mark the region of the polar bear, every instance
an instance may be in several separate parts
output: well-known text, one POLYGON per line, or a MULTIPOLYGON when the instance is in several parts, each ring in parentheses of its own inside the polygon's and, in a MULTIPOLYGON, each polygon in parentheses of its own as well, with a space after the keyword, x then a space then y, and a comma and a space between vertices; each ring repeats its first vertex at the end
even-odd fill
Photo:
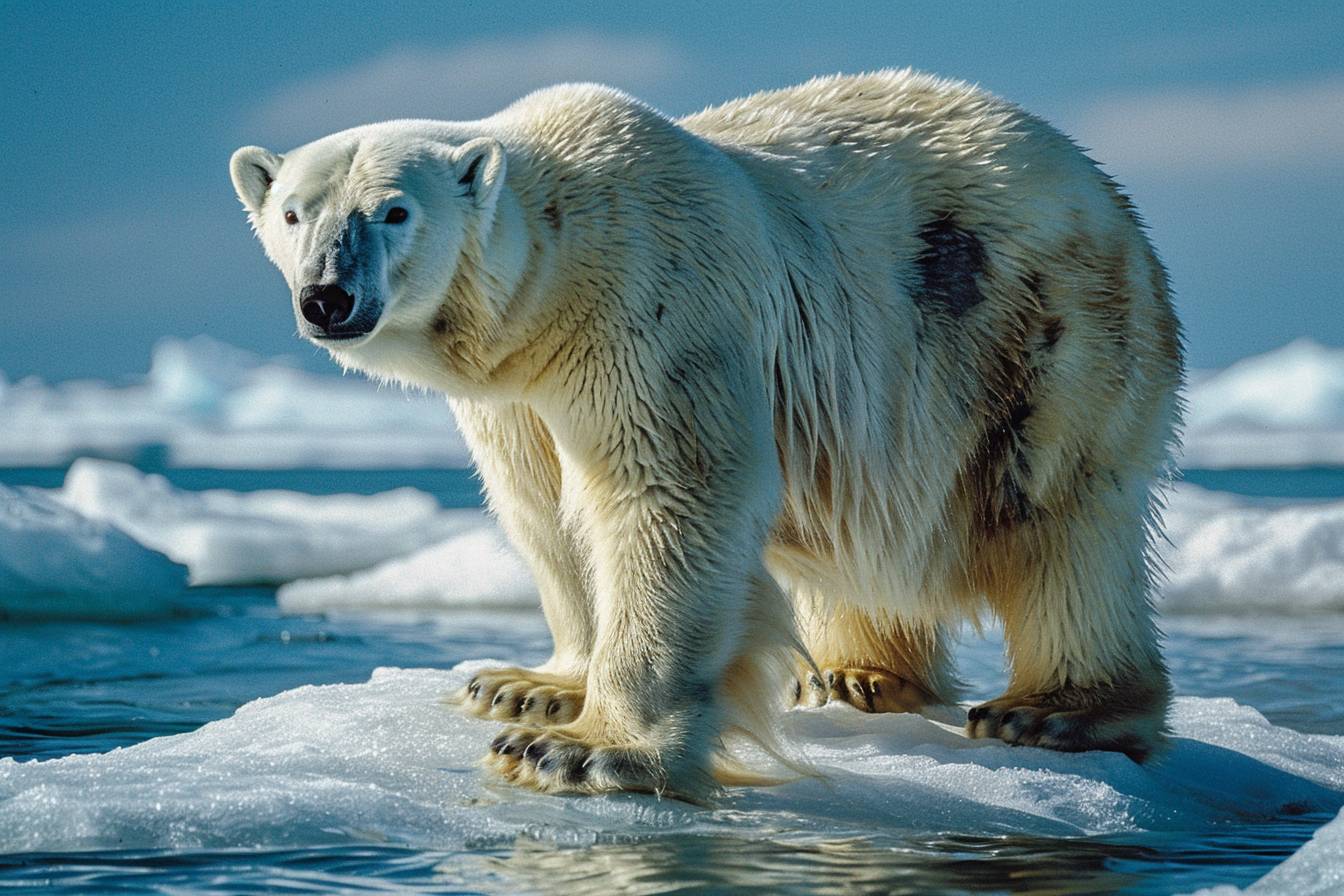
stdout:
POLYGON ((701 800, 722 780, 723 737, 740 729, 765 737, 778 703, 844 701, 865 712, 936 711, 957 701, 949 633, 987 611, 1003 622, 1012 670, 1006 692, 965 715, 968 735, 1063 750, 1116 750, 1140 762, 1162 744, 1169 687, 1150 600, 1155 572, 1151 543, 1180 414, 1182 342, 1163 271, 1129 199, 1075 144, 1041 120, 974 87, 905 70, 825 78, 747 97, 676 121, 609 87, 570 84, 539 91, 480 122, 395 121, 342 131, 282 156, 250 146, 232 156, 232 180, 266 252, 288 279, 300 331, 346 368, 448 394, 499 519, 534 568, 555 651, 543 666, 481 672, 460 697, 469 712, 508 723, 487 756, 508 779, 545 791, 647 790, 701 800))

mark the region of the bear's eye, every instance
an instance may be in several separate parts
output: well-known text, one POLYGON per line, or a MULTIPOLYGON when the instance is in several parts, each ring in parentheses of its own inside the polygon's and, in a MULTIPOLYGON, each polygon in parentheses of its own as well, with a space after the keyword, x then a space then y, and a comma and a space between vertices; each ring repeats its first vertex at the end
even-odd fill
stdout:
POLYGON ((293 210, 289 210, 284 213, 284 219, 287 225, 296 225, 299 220, 297 215, 293 210))
POLYGON ((399 224, 405 222, 408 217, 408 212, 404 207, 392 207, 387 213, 385 219, 385 223, 390 224, 399 224))

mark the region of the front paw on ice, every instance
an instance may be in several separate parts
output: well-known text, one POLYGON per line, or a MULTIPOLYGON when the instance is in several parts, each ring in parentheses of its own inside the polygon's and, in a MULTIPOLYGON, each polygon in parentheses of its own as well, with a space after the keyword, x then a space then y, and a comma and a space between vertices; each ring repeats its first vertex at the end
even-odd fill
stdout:
POLYGON ((667 788, 666 777, 651 751, 639 748, 589 745, 578 739, 555 731, 511 726, 494 739, 485 763, 511 783, 550 793, 591 793, 615 791, 664 792, 667 788))

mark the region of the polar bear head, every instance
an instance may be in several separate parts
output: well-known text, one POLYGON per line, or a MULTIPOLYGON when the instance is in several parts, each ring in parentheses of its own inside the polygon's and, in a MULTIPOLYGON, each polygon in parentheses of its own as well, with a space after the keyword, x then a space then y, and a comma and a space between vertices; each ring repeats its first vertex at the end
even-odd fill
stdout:
POLYGON ((300 335, 326 348, 343 364, 406 380, 401 370, 377 370, 376 356, 404 356, 407 346, 375 345, 412 334, 422 334, 440 312, 469 240, 482 246, 492 230, 505 177, 506 159, 501 143, 489 135, 462 139, 408 122, 392 122, 333 134, 282 156, 253 145, 235 151, 230 166, 233 184, 266 253, 287 279, 300 335))

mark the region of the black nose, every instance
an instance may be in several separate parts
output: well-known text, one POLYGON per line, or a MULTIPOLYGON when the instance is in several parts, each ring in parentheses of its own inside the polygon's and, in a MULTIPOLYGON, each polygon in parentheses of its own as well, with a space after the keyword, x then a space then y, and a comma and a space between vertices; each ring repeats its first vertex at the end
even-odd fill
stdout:
POLYGON ((346 321, 354 308, 354 297, 335 284, 306 286, 300 295, 300 311, 307 321, 326 332, 346 321))

